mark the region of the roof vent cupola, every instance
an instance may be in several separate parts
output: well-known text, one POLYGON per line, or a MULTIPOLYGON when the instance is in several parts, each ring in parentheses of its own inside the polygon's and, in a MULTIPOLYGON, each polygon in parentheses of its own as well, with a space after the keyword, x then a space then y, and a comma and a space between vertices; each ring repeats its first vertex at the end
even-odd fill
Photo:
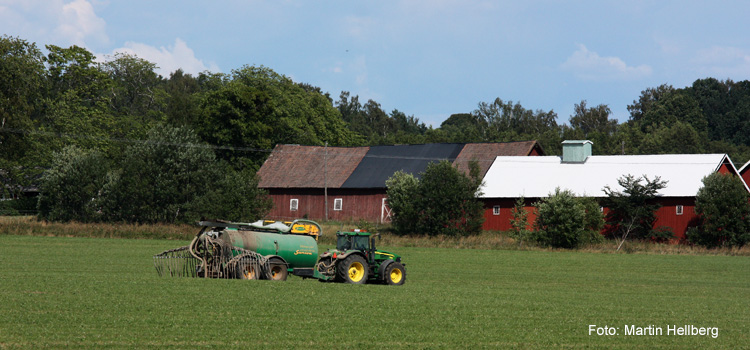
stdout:
POLYGON ((584 163, 588 157, 592 155, 592 148, 593 142, 586 140, 566 140, 562 142, 562 154, 563 152, 562 161, 564 163, 584 163))

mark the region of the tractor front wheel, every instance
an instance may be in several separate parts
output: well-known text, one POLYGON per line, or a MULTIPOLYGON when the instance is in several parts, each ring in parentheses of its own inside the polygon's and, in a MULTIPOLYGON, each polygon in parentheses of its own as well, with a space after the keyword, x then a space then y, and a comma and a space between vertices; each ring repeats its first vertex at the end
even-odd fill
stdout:
POLYGON ((347 283, 358 284, 364 284, 368 277, 368 265, 364 258, 358 255, 352 255, 337 264, 337 276, 339 280, 347 283))
POLYGON ((386 267, 383 278, 387 284, 392 285, 403 285, 405 281, 406 277, 406 273, 405 269, 402 264, 397 262, 393 262, 386 267))
POLYGON ((288 271, 287 266, 281 259, 275 258, 271 258, 269 261, 269 265, 270 269, 268 272, 268 279, 275 281, 286 281, 288 275, 288 271))

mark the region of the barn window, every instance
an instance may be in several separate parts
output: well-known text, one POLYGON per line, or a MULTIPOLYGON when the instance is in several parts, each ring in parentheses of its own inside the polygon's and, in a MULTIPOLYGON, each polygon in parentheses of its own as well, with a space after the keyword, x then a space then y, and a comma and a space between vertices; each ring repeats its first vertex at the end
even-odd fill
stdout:
POLYGON ((297 211, 298 209, 298 199, 290 199, 290 211, 297 211))
POLYGON ((676 208, 676 215, 683 215, 683 206, 681 205, 677 205, 676 208))
POLYGON ((342 201, 343 201, 342 198, 335 198, 334 201, 334 211, 341 211, 342 209, 343 204, 342 201))
POLYGON ((500 215, 500 206, 494 206, 493 209, 493 215, 500 215))

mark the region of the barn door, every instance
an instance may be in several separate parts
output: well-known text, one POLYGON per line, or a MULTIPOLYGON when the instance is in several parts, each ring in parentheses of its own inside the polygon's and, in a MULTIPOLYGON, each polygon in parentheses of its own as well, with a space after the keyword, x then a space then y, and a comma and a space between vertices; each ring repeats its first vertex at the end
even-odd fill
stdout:
POLYGON ((387 202, 387 198, 383 198, 382 200, 381 211, 381 218, 380 223, 386 223, 391 222, 391 210, 388 206, 387 202))

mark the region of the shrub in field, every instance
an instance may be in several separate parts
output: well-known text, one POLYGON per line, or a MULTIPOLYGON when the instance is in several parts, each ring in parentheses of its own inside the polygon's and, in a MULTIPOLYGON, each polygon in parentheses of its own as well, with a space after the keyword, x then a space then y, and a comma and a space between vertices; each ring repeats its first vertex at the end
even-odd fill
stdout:
POLYGON ((715 173, 703 178, 703 187, 700 188, 696 197, 696 205, 695 209, 700 221, 699 226, 691 229, 687 232, 687 237, 690 242, 709 247, 725 247, 742 246, 750 241, 750 205, 748 205, 748 193, 740 178, 735 176, 715 173))
POLYGON ((528 240, 531 236, 531 232, 529 229, 528 214, 528 210, 525 209, 525 197, 521 197, 517 199, 511 212, 511 217, 510 224, 511 222, 510 236, 518 241, 520 247, 523 244, 524 240, 528 240))
POLYGON ((563 248, 575 248, 587 243, 595 243, 600 241, 599 231, 603 225, 603 220, 598 204, 595 199, 586 197, 580 198, 575 197, 571 191, 557 188, 554 193, 535 204, 537 211, 537 217, 534 224, 536 231, 533 235, 536 241, 542 245, 563 248))
POLYGON ((603 242, 604 238, 601 233, 605 223, 603 214, 599 202, 594 197, 582 197, 577 198, 583 207, 585 213, 584 218, 584 226, 585 230, 580 240, 582 244, 590 244, 603 242))
POLYGON ((472 235, 480 233, 483 220, 483 204, 476 198, 480 194, 478 190, 481 184, 478 164, 474 162, 469 163, 470 175, 466 176, 447 161, 429 164, 418 181, 409 175, 398 173, 387 181, 389 201, 392 211, 392 219, 394 231, 400 234, 416 234, 458 236, 472 235))
POLYGON ((402 234, 415 232, 417 214, 416 211, 416 197, 419 180, 411 174, 406 173, 402 171, 398 171, 386 181, 388 204, 391 210, 391 214, 392 228, 395 233, 402 234))
POLYGON ((619 185, 624 189, 622 192, 614 190, 607 186, 603 189, 607 196, 603 200, 603 205, 609 209, 606 219, 608 225, 609 234, 614 237, 620 239, 621 244, 628 238, 648 238, 665 239, 663 231, 655 231, 653 227, 656 220, 656 210, 661 206, 654 202, 659 190, 666 187, 666 181, 661 181, 658 176, 651 180, 645 176, 637 178, 631 175, 626 175, 618 179, 619 185))
POLYGON ((47 170, 41 178, 40 187, 40 195, 38 199, 38 216, 42 219, 52 221, 74 221, 88 222, 98 220, 100 215, 97 200, 105 181, 108 168, 107 163, 100 153, 92 151, 85 151, 75 146, 69 146, 55 154, 51 168, 47 170))

